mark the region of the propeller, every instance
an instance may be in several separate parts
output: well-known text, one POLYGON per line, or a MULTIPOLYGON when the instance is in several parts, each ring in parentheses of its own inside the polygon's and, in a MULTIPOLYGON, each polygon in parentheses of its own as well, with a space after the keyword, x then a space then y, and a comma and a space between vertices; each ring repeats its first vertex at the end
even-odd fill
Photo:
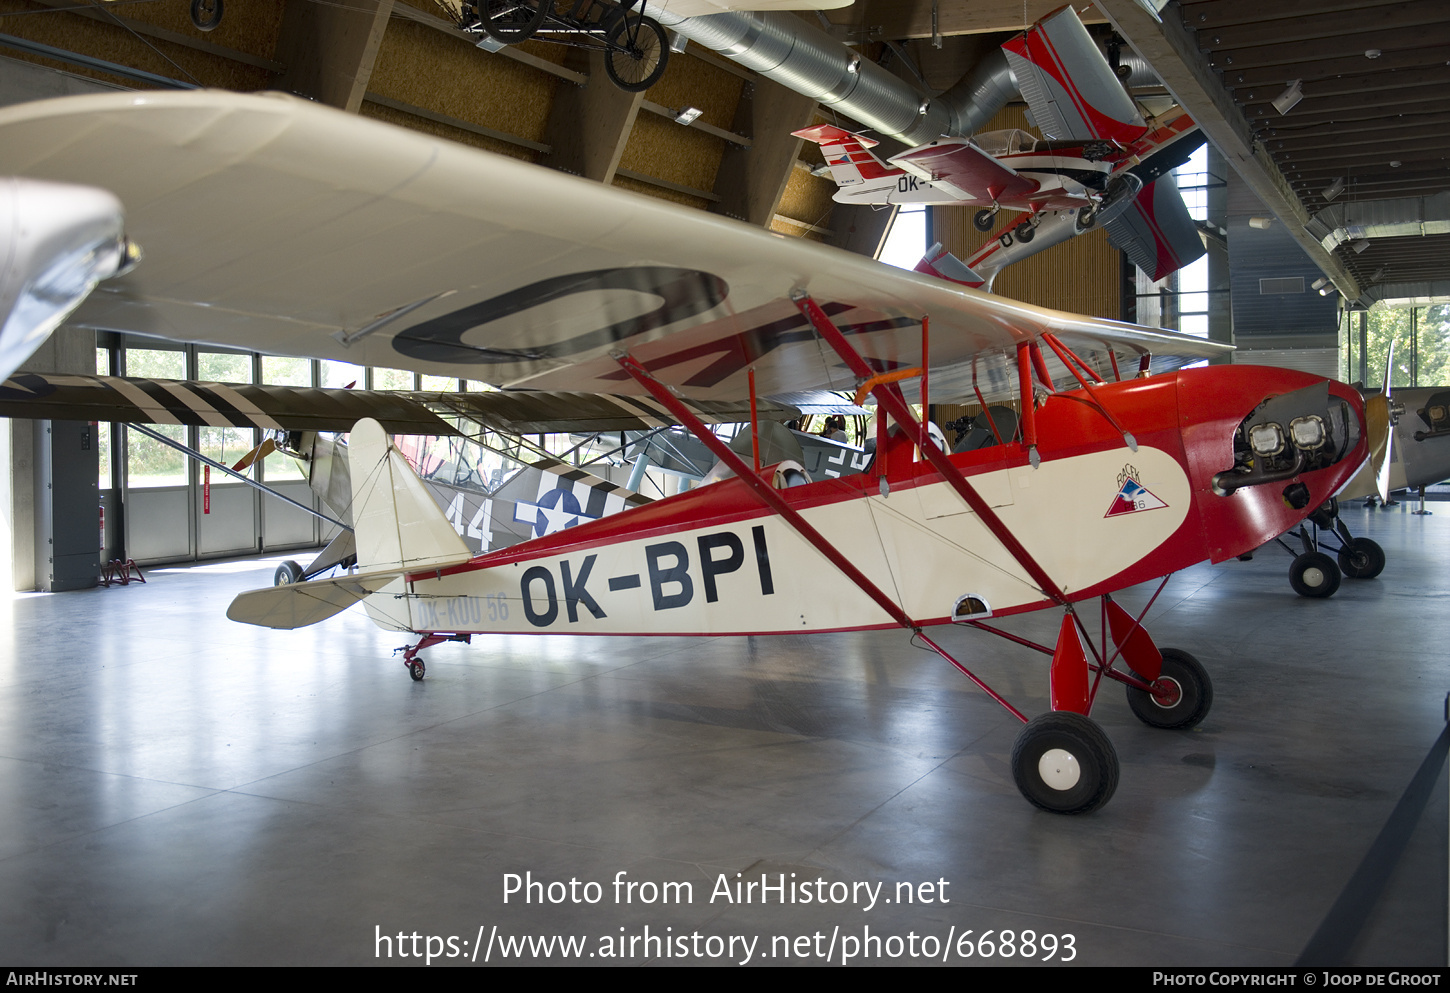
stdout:
POLYGON ((256 462, 277 450, 276 442, 272 437, 268 437, 260 444, 244 455, 231 469, 235 472, 243 472, 256 462))
POLYGON ((1396 412, 1391 401, 1394 343, 1393 338, 1390 343, 1381 393, 1366 400, 1365 408, 1370 450, 1369 458, 1375 477, 1377 490, 1382 502, 1388 501, 1389 489, 1391 431, 1396 419, 1396 412))

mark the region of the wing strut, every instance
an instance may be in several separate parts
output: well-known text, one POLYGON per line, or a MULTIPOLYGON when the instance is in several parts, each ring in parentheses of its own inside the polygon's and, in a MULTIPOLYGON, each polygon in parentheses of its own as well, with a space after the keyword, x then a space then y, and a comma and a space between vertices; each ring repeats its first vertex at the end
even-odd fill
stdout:
MULTIPOLYGON (((1030 576, 1044 594, 1061 605, 1068 606, 1068 598, 975 490, 960 471, 931 439, 923 434, 920 425, 899 391, 879 387, 874 391, 880 408, 884 408, 910 434, 915 433, 921 440, 920 449, 923 455, 964 500, 982 522, 1030 576)), ((802 292, 794 296, 794 301, 816 330, 843 359, 856 376, 867 380, 875 374, 810 295, 802 292)), ((1034 424, 1030 418, 1024 418, 1025 424, 1034 424)))

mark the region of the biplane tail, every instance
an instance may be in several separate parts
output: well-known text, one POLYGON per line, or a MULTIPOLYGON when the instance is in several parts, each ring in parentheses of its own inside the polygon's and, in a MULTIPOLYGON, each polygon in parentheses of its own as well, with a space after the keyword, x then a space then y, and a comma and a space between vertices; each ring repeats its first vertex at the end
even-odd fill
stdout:
POLYGON ((904 174, 903 170, 889 166, 882 162, 870 151, 878 142, 831 125, 824 124, 792 132, 794 136, 817 143, 821 146, 823 156, 835 182, 841 187, 857 186, 870 181, 904 174))
MULTIPOLYGON (((405 575, 464 563, 473 557, 416 474, 391 443, 381 424, 370 418, 358 422, 348 440, 358 567, 357 573, 240 593, 228 608, 227 615, 231 620, 273 628, 290 629, 317 623, 401 580, 405 575)), ((397 626, 397 620, 389 617, 387 626, 397 626)))

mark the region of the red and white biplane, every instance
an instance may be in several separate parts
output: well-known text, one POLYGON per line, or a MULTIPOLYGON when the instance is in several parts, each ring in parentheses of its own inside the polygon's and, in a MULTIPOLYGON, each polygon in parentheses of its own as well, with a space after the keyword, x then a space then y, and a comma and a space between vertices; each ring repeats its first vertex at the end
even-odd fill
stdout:
POLYGON ((120 196, 148 264, 94 295, 74 319, 83 325, 489 380, 502 385, 645 395, 694 432, 735 474, 709 486, 475 557, 375 422, 362 420, 349 438, 358 572, 242 594, 228 611, 234 619, 283 629, 313 623, 361 601, 376 623, 420 636, 404 655, 414 678, 424 677, 420 648, 488 633, 740 635, 898 628, 984 685, 930 633, 952 622, 1003 634, 987 620, 1041 608, 1062 612, 1056 645, 1030 645, 1050 656, 1051 711, 1031 719, 995 694, 1025 724, 1012 755, 1015 781, 1033 804, 1061 813, 1094 810, 1110 798, 1119 777, 1113 745, 1088 715, 1103 679, 1123 684, 1137 716, 1159 728, 1193 727, 1212 701, 1210 678, 1187 652, 1157 649, 1142 623, 1111 601, 1113 591, 1253 549, 1296 524, 1353 476, 1368 450, 1364 400, 1352 388, 1297 372, 1233 365, 1179 368, 1224 347, 1179 335, 1031 307, 849 255, 286 97, 196 91, 72 98, 0 109, 0 170, 107 184, 120 196), (730 451, 679 399, 737 398, 819 388, 856 390, 878 403, 876 461, 866 473, 811 483, 789 465, 761 466, 730 451), (918 421, 911 402, 974 397, 986 408, 986 395, 1017 397, 1021 427, 987 448, 947 456, 918 421), (1101 614, 1102 638, 1085 637, 1088 613, 1101 614))

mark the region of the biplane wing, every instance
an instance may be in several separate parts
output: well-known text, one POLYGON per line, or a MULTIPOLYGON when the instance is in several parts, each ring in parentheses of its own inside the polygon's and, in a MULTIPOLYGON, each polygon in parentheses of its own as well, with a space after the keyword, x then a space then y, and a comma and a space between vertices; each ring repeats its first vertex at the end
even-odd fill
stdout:
POLYGON ((933 400, 967 395, 974 375, 985 389, 1007 390, 1014 345, 1051 330, 1106 376, 1112 375, 1109 348, 1156 355, 1155 370, 1223 353, 1225 346, 1161 331, 1056 312, 962 289, 829 248, 588 182, 506 158, 280 95, 195 91, 75 97, 0 110, 0 171, 105 186, 126 205, 131 236, 149 248, 147 264, 95 292, 73 319, 82 326, 483 380, 500 385, 597 393, 643 393, 610 354, 627 350, 685 397, 743 399, 752 367, 759 395, 809 388, 852 389, 857 377, 820 345, 790 297, 806 291, 838 322, 872 364, 882 370, 920 365, 921 317, 930 316, 933 400))

